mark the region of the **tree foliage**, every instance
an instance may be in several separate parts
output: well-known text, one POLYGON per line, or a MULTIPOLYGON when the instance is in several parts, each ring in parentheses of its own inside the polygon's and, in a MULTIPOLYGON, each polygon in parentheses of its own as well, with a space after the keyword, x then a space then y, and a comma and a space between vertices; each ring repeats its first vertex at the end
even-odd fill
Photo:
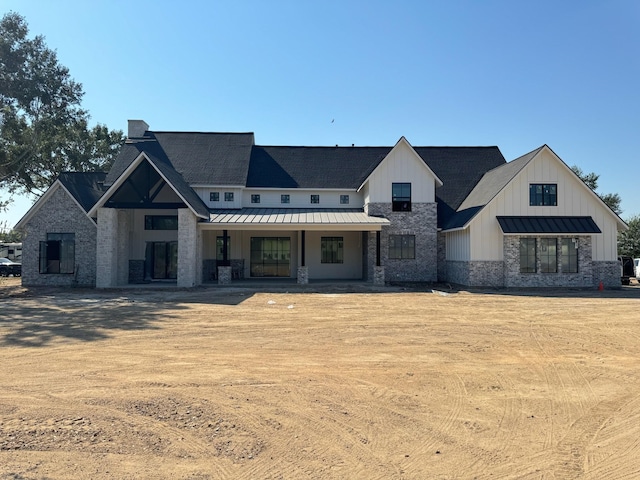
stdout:
POLYGON ((629 227, 627 231, 620 232, 618 236, 618 253, 621 255, 630 256, 634 258, 640 258, 640 215, 635 215, 626 222, 629 227))
POLYGON ((618 215, 622 214, 621 203, 621 197, 616 193, 601 194, 597 192, 599 175, 593 172, 589 173, 585 173, 581 168, 576 165, 569 168, 592 190, 602 199, 605 204, 606 204, 618 215))
POLYGON ((110 131, 104 124, 89 128, 89 114, 80 106, 83 95, 82 85, 71 78, 68 68, 60 65, 55 51, 48 48, 42 36, 28 39, 28 27, 24 18, 16 13, 7 13, 0 21, 0 187, 6 188, 11 193, 41 193, 52 184, 58 174, 64 171, 97 171, 107 169, 113 161, 124 139, 122 131, 110 131))

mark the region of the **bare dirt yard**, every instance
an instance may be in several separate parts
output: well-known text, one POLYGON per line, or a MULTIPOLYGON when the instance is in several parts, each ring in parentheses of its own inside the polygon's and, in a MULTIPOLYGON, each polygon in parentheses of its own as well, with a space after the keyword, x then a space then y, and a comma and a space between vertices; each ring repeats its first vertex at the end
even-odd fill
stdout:
POLYGON ((249 288, 145 289, 100 291, 75 289, 25 289, 13 278, 0 281, 0 479, 578 479, 640 479, 640 288, 637 284, 615 291, 439 291, 424 287, 320 286, 283 286, 262 292, 249 288))

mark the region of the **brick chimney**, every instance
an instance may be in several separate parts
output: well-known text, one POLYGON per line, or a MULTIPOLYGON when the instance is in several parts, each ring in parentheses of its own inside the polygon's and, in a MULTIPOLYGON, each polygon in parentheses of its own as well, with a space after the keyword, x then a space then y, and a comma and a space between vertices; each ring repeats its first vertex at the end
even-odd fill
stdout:
POLYGON ((141 120, 128 120, 128 138, 139 138, 143 137, 145 132, 149 129, 149 125, 145 121, 141 120))

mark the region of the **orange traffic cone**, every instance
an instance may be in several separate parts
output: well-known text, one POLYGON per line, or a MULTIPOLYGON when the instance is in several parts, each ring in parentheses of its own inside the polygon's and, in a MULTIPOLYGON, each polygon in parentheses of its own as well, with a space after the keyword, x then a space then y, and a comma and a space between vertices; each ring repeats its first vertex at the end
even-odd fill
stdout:
POLYGON ((598 291, 602 291, 604 290, 604 286, 603 281, 600 281, 598 288, 598 291))

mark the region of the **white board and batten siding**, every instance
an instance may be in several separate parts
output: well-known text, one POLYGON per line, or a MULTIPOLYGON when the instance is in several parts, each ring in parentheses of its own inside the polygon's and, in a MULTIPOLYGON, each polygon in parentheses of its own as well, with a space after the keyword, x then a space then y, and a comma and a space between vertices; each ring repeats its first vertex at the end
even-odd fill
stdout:
POLYGON ((364 203, 392 203, 392 183, 411 183, 411 203, 431 203, 435 202, 436 179, 424 162, 403 138, 398 143, 378 166, 370 176, 364 189, 365 193, 364 203))
POLYGON ((548 149, 544 148, 516 176, 470 223, 470 260, 503 260, 503 235, 496 218, 498 216, 591 216, 603 233, 592 236, 593 261, 609 261, 617 259, 617 219, 583 183, 577 176, 548 149), (557 206, 529 206, 529 188, 529 184, 557 184, 557 206))
POLYGON ((242 204, 244 208, 363 208, 363 195, 353 190, 335 190, 325 189, 321 190, 303 189, 252 189, 243 190, 242 204), (260 203, 251 203, 252 195, 260 195, 260 203), (348 204, 342 204, 340 202, 341 195, 348 195, 348 204), (281 197, 284 194, 289 195, 289 203, 281 203, 281 197), (311 203, 311 195, 319 195, 319 203, 311 203))

